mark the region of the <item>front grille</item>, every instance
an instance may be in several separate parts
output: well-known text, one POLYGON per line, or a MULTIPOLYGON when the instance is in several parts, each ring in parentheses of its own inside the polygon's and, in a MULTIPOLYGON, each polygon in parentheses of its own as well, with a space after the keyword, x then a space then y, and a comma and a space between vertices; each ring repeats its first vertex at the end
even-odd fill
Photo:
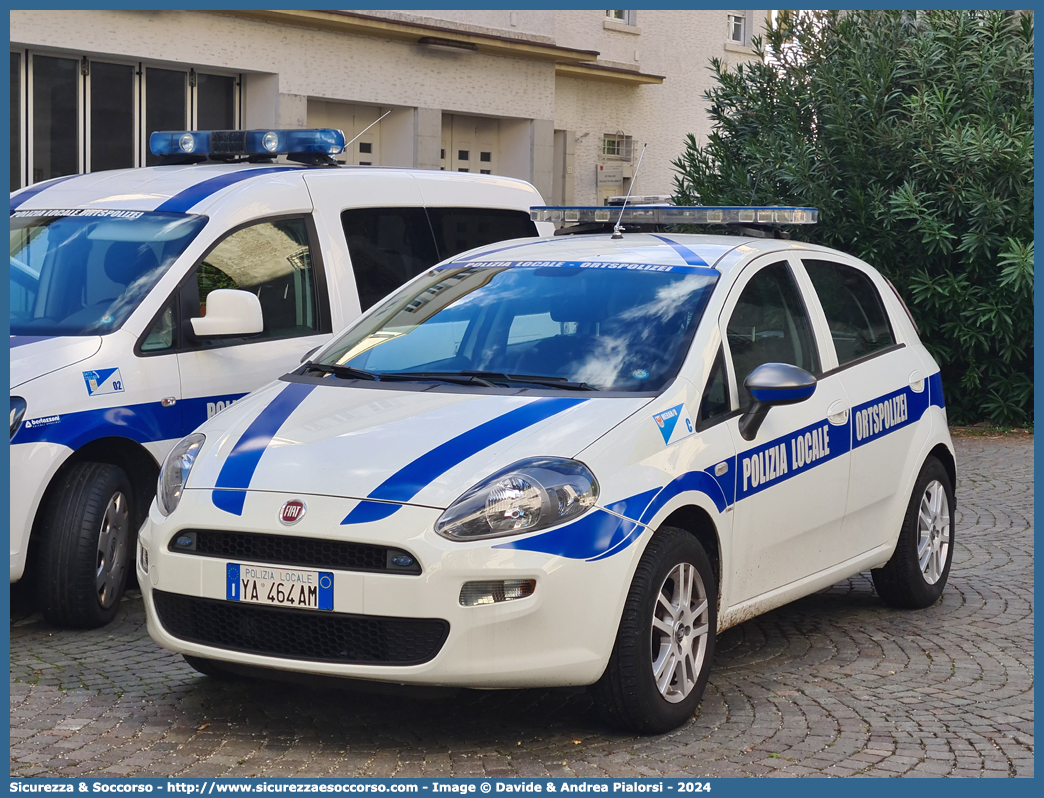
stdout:
POLYGON ((439 652, 448 635, 449 623, 440 619, 418 619, 342 614, 256 605, 194 597, 154 590, 152 596, 160 623, 171 635, 182 640, 229 650, 301 660, 349 664, 413 665, 429 661, 439 652))
POLYGON ((270 563, 289 566, 303 566, 334 570, 394 573, 417 575, 421 573, 421 568, 415 557, 402 549, 344 541, 281 535, 211 530, 183 530, 173 537, 167 549, 173 552, 244 561, 270 563))

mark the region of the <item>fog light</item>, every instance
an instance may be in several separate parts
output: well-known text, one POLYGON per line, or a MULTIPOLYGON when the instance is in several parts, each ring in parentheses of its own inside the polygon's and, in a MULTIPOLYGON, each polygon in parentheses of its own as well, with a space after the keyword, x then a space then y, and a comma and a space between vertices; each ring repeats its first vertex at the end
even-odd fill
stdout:
POLYGON ((179 550, 184 551, 196 551, 197 535, 195 532, 181 533, 173 540, 170 546, 171 550, 175 551, 179 550))
POLYGON ((462 606, 473 606, 499 603, 527 597, 532 595, 535 590, 535 580, 499 580, 495 581, 479 581, 465 583, 461 590, 459 601, 462 606))

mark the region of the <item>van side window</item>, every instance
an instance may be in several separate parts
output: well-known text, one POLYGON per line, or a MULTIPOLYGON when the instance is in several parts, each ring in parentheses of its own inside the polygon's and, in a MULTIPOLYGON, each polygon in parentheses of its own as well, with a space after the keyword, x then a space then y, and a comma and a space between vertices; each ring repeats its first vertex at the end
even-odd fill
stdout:
POLYGON ((196 269, 195 278, 188 281, 182 293, 183 314, 186 319, 205 316, 207 297, 215 289, 239 289, 253 293, 259 298, 264 320, 264 330, 261 334, 228 340, 198 341, 202 346, 226 346, 230 344, 313 335, 321 331, 317 309, 316 277, 307 227, 304 218, 291 218, 257 223, 233 232, 206 255, 196 269))
POLYGON ((895 340, 878 292, 869 277, 856 269, 832 262, 819 260, 802 260, 819 298, 826 317, 837 356, 839 367, 895 344, 895 340))
POLYGON ((452 257, 462 252, 484 245, 515 238, 532 237, 539 235, 527 212, 504 209, 471 208, 427 208, 438 249, 440 260, 452 257))
POLYGON ((140 346, 141 352, 151 352, 164 351, 173 349, 175 341, 175 323, 174 325, 176 303, 173 297, 168 300, 166 305, 154 322, 140 346))
POLYGON ((365 208, 347 210, 341 213, 341 220, 351 261, 362 310, 366 310, 407 282, 439 261, 438 255, 424 208, 365 208))

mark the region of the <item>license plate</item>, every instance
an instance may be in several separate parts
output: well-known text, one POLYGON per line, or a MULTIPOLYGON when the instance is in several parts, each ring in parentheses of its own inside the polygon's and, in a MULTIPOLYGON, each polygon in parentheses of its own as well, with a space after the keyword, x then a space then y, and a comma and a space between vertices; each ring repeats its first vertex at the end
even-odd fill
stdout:
POLYGON ((275 566, 260 566, 228 563, 226 569, 226 598, 230 601, 333 611, 333 573, 293 569, 275 566))

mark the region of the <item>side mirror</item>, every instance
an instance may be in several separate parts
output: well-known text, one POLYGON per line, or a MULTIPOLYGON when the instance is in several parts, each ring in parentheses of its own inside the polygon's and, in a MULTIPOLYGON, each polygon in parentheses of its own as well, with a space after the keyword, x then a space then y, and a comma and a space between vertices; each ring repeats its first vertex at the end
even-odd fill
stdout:
POLYGON ((209 293, 206 299, 206 316, 191 319, 192 330, 195 336, 203 338, 240 336, 261 333, 264 328, 263 315, 258 297, 249 291, 226 289, 217 289, 209 293))
POLYGON ((766 363, 754 369, 744 381, 744 385, 751 395, 753 401, 749 409, 739 420, 739 431, 744 440, 750 441, 754 439, 771 406, 793 404, 806 400, 814 394, 817 383, 816 377, 803 369, 792 365, 777 363, 766 363))

